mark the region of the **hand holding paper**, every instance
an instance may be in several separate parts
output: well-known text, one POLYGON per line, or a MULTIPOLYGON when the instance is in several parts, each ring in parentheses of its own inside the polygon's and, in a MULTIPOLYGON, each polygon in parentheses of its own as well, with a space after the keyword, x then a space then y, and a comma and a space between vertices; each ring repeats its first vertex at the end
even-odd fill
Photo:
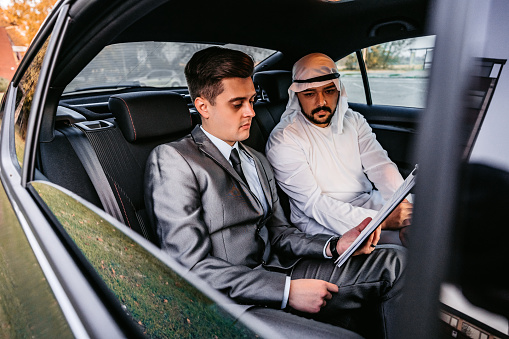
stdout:
MULTIPOLYGON (((351 242, 349 246, 339 257, 334 263, 339 267, 352 255, 357 254, 357 251, 366 251, 365 247, 369 244, 370 240, 374 233, 380 232, 380 228, 394 210, 400 207, 401 210, 394 215, 403 215, 403 219, 400 218, 396 223, 404 224, 408 222, 408 217, 411 216, 411 207, 406 204, 410 203, 403 201, 410 192, 411 189, 415 184, 417 165, 410 175, 406 179, 400 187, 379 211, 370 223, 363 228, 361 232, 357 236, 354 241, 351 242)), ((352 230, 357 230, 363 223, 352 230)), ((346 232, 343 237, 349 233, 350 232, 346 232)), ((402 226, 395 228, 397 229, 403 227, 402 226)))
POLYGON ((382 229, 397 230, 410 225, 412 216, 413 206, 407 199, 404 199, 389 215, 382 224, 382 229))
MULTIPOLYGON (((371 221, 372 219, 368 217, 362 221, 359 225, 345 233, 338 242, 336 247, 337 251, 340 255, 346 251, 362 232, 371 221)), ((378 227, 374 232, 370 234, 363 244, 357 249, 353 255, 367 254, 371 253, 374 249, 380 238, 381 228, 382 227, 378 227)), ((330 257, 330 249, 327 249, 327 253, 330 257)))

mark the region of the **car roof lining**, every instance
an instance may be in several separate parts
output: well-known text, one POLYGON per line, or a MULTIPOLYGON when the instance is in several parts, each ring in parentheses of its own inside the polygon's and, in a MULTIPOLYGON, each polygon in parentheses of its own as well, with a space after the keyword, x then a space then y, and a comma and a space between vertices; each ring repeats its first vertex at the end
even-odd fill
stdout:
POLYGON ((428 0, 394 0, 381 2, 377 0, 358 0, 341 3, 331 3, 319 0, 281 0, 275 3, 270 0, 244 0, 240 8, 237 0, 224 0, 220 6, 215 2, 205 0, 189 1, 174 1, 156 0, 144 1, 142 6, 139 1, 118 1, 105 7, 102 1, 96 0, 76 1, 70 11, 71 19, 67 36, 63 44, 52 85, 63 89, 104 46, 115 43, 137 41, 205 42, 222 44, 231 43, 274 49, 282 52, 285 58, 278 68, 289 69, 297 59, 306 54, 319 51, 339 59, 357 49, 387 41, 423 35, 426 29, 425 19, 428 9, 428 0), (406 24, 390 29, 380 29, 373 37, 373 28, 390 22, 401 22, 406 24), (90 17, 96 22, 92 29, 86 30, 90 23, 90 17), (409 32, 403 27, 412 27, 409 32), (350 38, 342 39, 346 34, 350 38))

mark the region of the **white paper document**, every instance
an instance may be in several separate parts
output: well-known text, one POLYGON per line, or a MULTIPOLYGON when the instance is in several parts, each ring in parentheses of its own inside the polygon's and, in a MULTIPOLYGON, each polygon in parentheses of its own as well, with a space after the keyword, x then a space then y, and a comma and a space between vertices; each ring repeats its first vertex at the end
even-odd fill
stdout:
POLYGON ((417 169, 417 164, 413 170, 398 189, 378 212, 375 216, 345 252, 339 256, 335 263, 340 268, 344 263, 371 234, 390 214, 408 195, 415 184, 415 181, 417 169))

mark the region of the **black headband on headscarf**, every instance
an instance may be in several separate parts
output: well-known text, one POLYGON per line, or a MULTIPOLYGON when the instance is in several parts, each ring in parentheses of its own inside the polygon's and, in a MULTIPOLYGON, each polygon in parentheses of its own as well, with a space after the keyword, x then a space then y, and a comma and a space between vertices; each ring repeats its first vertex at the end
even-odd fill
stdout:
POLYGON ((338 73, 332 73, 328 74, 320 76, 307 79, 303 80, 293 80, 293 82, 298 83, 308 83, 319 82, 328 80, 332 80, 336 79, 340 77, 340 74, 338 73))

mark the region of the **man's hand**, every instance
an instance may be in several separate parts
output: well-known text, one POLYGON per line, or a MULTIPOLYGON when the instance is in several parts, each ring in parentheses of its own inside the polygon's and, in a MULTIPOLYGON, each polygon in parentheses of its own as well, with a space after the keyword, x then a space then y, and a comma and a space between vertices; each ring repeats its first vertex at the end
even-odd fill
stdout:
POLYGON ((318 313, 322 307, 326 306, 326 301, 332 299, 332 293, 337 293, 339 289, 337 285, 322 280, 312 279, 297 279, 291 281, 289 295, 288 303, 293 309, 304 312, 311 313, 318 313))
MULTIPOLYGON (((338 254, 340 255, 348 249, 348 248, 355 240, 369 223, 373 219, 368 217, 362 221, 359 225, 343 234, 343 235, 339 240, 336 247, 338 254)), ((353 254, 353 255, 368 254, 372 252, 375 248, 380 238, 381 230, 381 226, 375 230, 353 254)), ((326 253, 328 256, 332 256, 332 254, 329 247, 326 249, 326 253)))
MULTIPOLYGON (((354 241, 360 234, 373 218, 365 218, 359 225, 345 233, 342 238, 338 241, 337 248, 339 254, 343 253, 354 241)), ((380 239, 381 231, 381 226, 378 226, 371 234, 358 248, 352 255, 353 256, 364 254, 370 254, 375 248, 377 244, 380 239)))
POLYGON ((405 198, 393 211, 382 224, 382 229, 396 230, 410 225, 412 217, 413 205, 405 198))
MULTIPOLYGON (((291 281, 288 302, 291 307, 297 310, 309 313, 315 313, 319 312, 321 308, 325 306, 327 301, 332 298, 332 293, 336 293, 340 290, 337 285, 322 280, 312 279, 297 279, 291 281)), ((372 219, 367 217, 359 225, 345 233, 338 241, 336 249, 340 255, 347 249, 360 234, 372 219)), ((353 255, 368 254, 373 251, 380 238, 381 230, 381 225, 373 232, 357 250, 353 255)), ((332 256, 329 246, 326 251, 327 256, 332 256)))

